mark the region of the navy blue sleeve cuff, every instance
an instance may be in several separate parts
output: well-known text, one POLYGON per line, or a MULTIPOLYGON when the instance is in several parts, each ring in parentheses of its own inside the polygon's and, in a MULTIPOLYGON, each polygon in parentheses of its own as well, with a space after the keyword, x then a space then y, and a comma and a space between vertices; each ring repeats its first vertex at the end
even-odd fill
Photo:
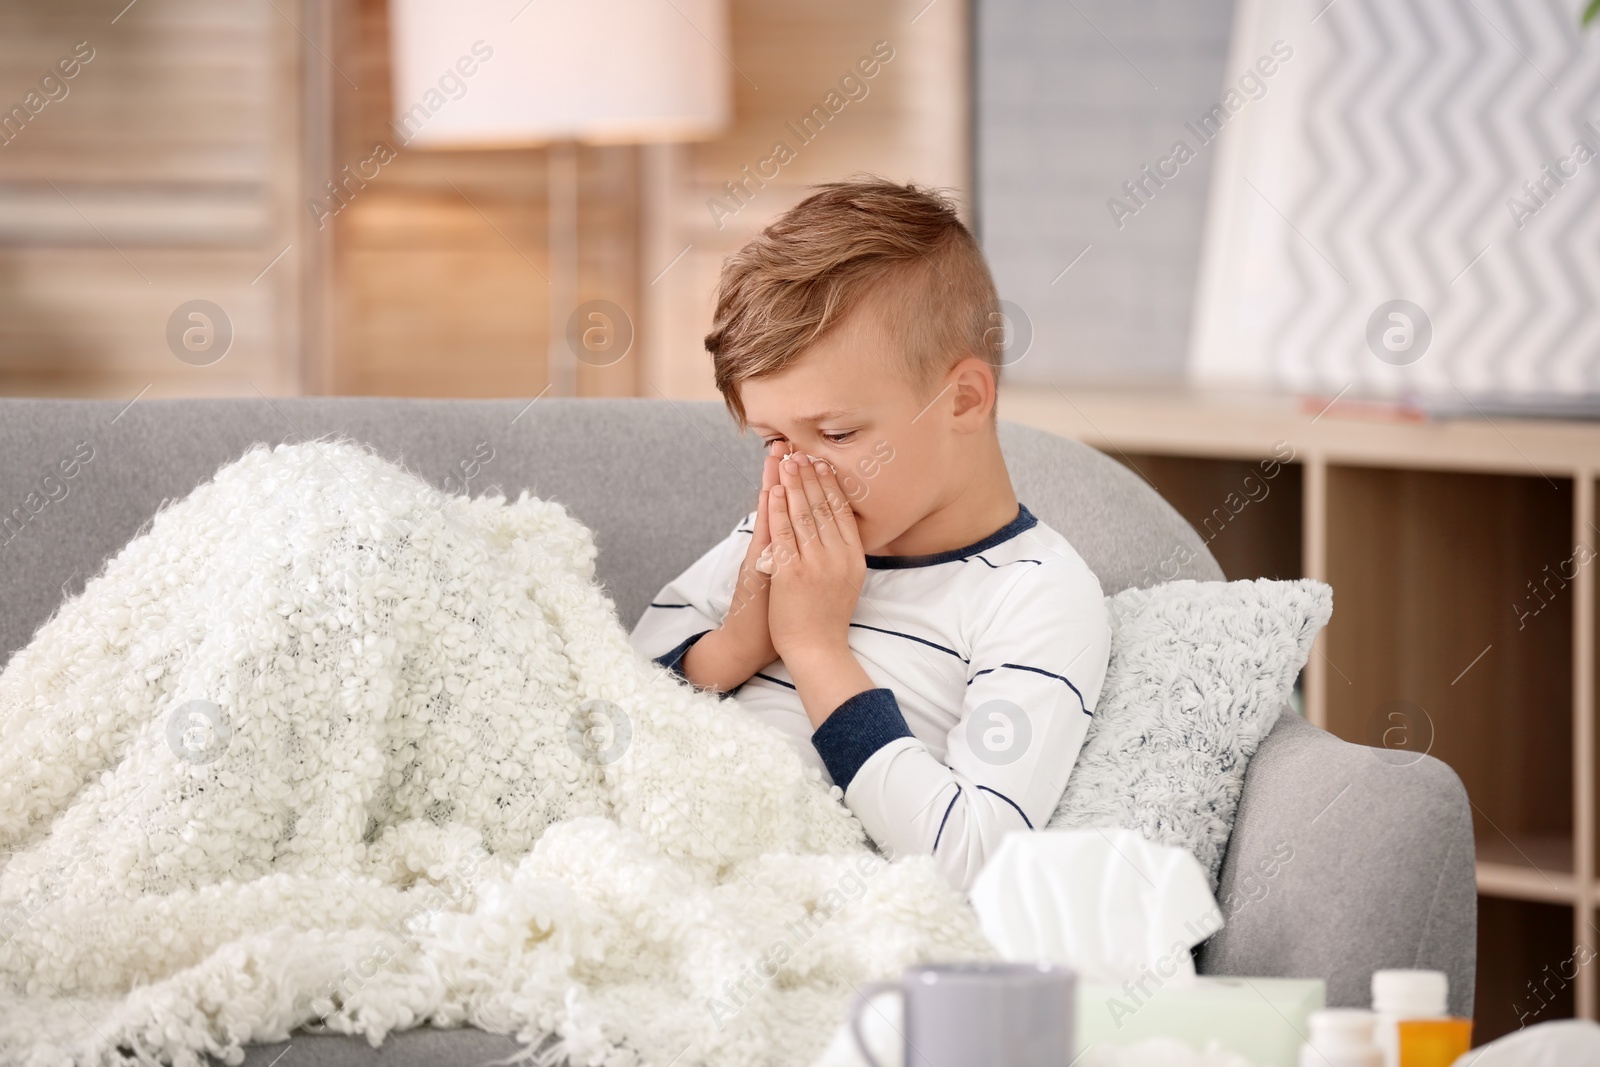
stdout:
MULTIPOLYGON (((670 651, 655 658, 653 662, 673 672, 690 684, 694 684, 684 673, 682 663, 690 647, 697 641, 712 631, 706 630, 691 635, 670 651)), ((718 693, 719 698, 724 699, 732 694, 735 690, 723 693, 718 693)))
POLYGON ((887 688, 873 688, 844 700, 813 734, 812 741, 835 784, 846 790, 859 769, 878 749, 899 738, 914 736, 907 726, 892 690, 887 688))
POLYGON ((653 662, 687 679, 683 673, 682 662, 691 646, 711 630, 705 630, 691 635, 671 650, 655 658, 653 662))

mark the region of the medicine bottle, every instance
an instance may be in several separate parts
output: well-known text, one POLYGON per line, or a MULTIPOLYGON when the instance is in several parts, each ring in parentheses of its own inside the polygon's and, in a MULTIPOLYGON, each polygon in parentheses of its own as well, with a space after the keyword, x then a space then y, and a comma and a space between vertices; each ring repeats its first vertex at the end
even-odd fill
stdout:
POLYGON ((1378 970, 1372 976, 1372 1006, 1376 1016, 1375 1041, 1383 1056, 1383 1067, 1401 1067, 1398 1023, 1403 1020, 1444 1019, 1448 1017, 1448 979, 1442 972, 1427 970, 1378 970))
POLYGON ((1373 1040, 1376 1018, 1373 1012, 1362 1009, 1329 1009, 1312 1012, 1309 1017, 1309 1040, 1300 1050, 1299 1067, 1382 1067, 1383 1057, 1373 1040))
POLYGON ((1452 1017, 1441 1019, 1418 1019, 1402 1020, 1397 1024, 1400 1054, 1399 1061, 1402 1067, 1450 1067, 1471 1049, 1472 1033, 1472 1020, 1463 1018, 1452 1017))

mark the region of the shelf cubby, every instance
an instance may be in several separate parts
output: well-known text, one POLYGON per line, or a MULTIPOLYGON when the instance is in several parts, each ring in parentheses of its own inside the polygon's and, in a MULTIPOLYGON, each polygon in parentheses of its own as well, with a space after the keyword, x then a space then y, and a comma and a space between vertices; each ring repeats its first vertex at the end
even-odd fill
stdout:
POLYGON ((1113 456, 1149 482, 1202 537, 1229 580, 1259 578, 1292 579, 1303 576, 1302 544, 1303 475, 1297 463, 1276 463, 1270 451, 1259 460, 1112 452, 1113 456))
POLYGON ((1335 591, 1335 613, 1326 633, 1326 723, 1334 733, 1359 743, 1428 752, 1449 764, 1460 775, 1472 804, 1480 855, 1490 866, 1484 889, 1528 887, 1526 895, 1570 900, 1573 863, 1572 612, 1555 590, 1538 600, 1533 583, 1571 552, 1572 480, 1513 475, 1330 465, 1327 471, 1327 576, 1335 591))
POLYGON ((1478 967, 1475 995, 1474 1045, 1482 1045, 1527 1025, 1575 1016, 1577 976, 1582 958, 1573 944, 1573 910, 1568 906, 1481 896, 1479 904, 1478 938, 1480 958, 1494 962, 1492 967, 1478 967))

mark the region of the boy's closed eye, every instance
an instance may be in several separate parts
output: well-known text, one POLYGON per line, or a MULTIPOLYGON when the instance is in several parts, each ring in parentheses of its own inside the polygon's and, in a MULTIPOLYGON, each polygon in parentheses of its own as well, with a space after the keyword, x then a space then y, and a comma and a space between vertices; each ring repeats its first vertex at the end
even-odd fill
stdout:
MULTIPOLYGON (((818 435, 831 444, 843 445, 855 437, 859 431, 855 430, 849 431, 823 432, 818 435)), ((783 441, 787 443, 786 439, 782 437, 773 437, 763 441, 763 447, 767 448, 775 441, 783 441)))

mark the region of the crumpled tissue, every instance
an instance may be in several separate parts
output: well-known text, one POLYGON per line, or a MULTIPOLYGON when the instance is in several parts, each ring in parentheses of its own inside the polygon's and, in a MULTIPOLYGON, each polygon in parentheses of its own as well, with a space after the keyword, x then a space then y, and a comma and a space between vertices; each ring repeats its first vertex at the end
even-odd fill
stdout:
POLYGON ((1152 843, 1133 830, 1111 829, 1019 831, 1007 834, 972 885, 971 900, 986 936, 1006 960, 1057 962, 1074 968, 1083 982, 1116 985, 1152 972, 1168 987, 1191 986, 1196 978, 1190 948, 1222 928, 1223 918, 1202 867, 1188 850, 1152 843))

